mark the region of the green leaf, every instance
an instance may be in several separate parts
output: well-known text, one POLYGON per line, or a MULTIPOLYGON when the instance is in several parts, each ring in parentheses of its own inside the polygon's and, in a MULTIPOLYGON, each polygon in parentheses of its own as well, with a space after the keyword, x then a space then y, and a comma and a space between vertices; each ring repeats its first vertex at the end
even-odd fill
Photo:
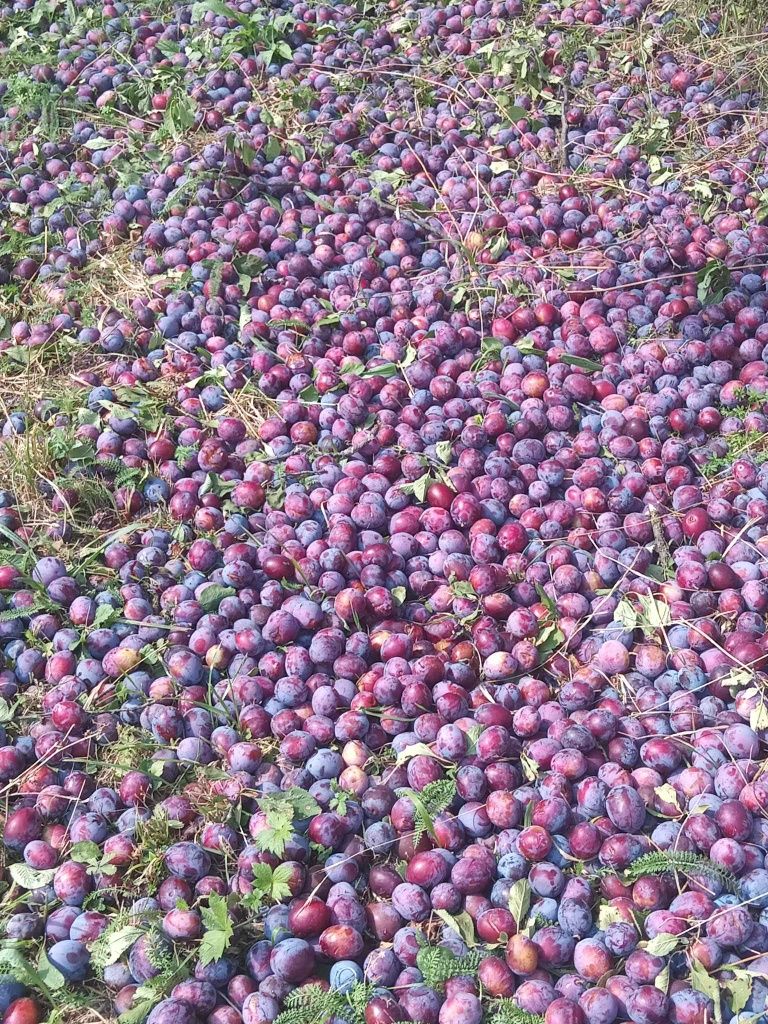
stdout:
POLYGON ((196 106, 191 97, 180 92, 172 97, 166 108, 164 116, 164 125, 171 135, 177 138, 192 129, 196 122, 196 106))
POLYGON ((542 357, 546 355, 546 351, 535 346, 532 339, 525 337, 515 342, 514 346, 521 355, 534 355, 542 357))
POLYGON ((768 729, 768 708, 764 702, 760 702, 750 713, 749 725, 755 732, 768 729))
POLYGON ((538 778, 539 766, 537 762, 524 752, 520 753, 520 763, 525 777, 529 782, 533 782, 538 778))
POLYGON ((283 864, 277 866, 272 873, 271 896, 274 901, 279 903, 286 899, 292 895, 290 886, 288 883, 292 875, 292 869, 289 865, 283 864))
POLYGON ((664 628, 670 625, 672 621, 672 615, 670 607, 667 603, 648 594, 639 594, 639 603, 641 607, 642 625, 648 629, 653 629, 664 628))
POLYGON ((654 792, 656 796, 665 803, 668 803, 680 809, 678 793, 671 784, 666 783, 656 788, 655 787, 654 792))
POLYGON ((730 996, 731 1012, 737 1015, 746 1006, 751 994, 753 981, 756 975, 750 974, 746 969, 729 966, 728 971, 735 977, 720 982, 721 986, 727 990, 730 996))
POLYGON ((438 459, 445 464, 450 463, 454 445, 452 441, 444 440, 436 443, 435 448, 438 459))
POLYGON ((293 820, 289 813, 285 813, 281 816, 274 814, 268 826, 260 831, 256 837, 255 842, 259 849, 279 857, 284 853, 286 845, 294 835, 293 820))
POLYGON ((550 653, 560 647, 563 643, 565 638, 562 632, 555 622, 544 623, 540 630, 535 642, 537 649, 542 653, 550 653))
POLYGON ((600 372, 603 368, 601 364, 593 360, 582 357, 565 354, 560 357, 560 362, 582 369, 589 372, 600 372))
POLYGON ((531 887, 527 878, 521 878, 514 883, 510 890, 508 898, 508 908, 514 919, 519 931, 527 918, 531 903, 531 887))
POLYGON ((614 620, 620 623, 625 629, 630 631, 635 629, 638 624, 638 616, 629 598, 623 597, 619 603, 614 613, 614 620))
POLYGON ((46 869, 34 869, 23 863, 11 864, 9 871, 13 882, 23 888, 29 890, 37 889, 47 885, 53 880, 56 872, 56 868, 46 869))
POLYGON ((470 949, 476 945, 474 922, 468 913, 464 911, 456 915, 451 915, 447 910, 436 910, 435 913, 443 922, 456 932, 470 949))
POLYGON ((603 904, 599 906, 598 915, 598 928, 603 931, 612 924, 617 923, 623 923, 625 918, 619 909, 608 904, 603 904))
POLYGON ((230 917, 226 899, 219 894, 213 893, 209 896, 209 907, 203 908, 202 913, 203 924, 206 930, 203 936, 199 950, 199 959, 203 966, 220 959, 224 954, 229 946, 234 933, 233 924, 230 917))
POLYGON ((680 936, 666 933, 660 933, 649 940, 645 947, 646 952, 655 956, 665 956, 678 949, 681 943, 680 936))
POLYGON ((258 800, 259 809, 266 815, 267 827, 260 830, 255 839, 256 844, 261 849, 280 857, 283 853, 286 845, 295 833, 294 820, 312 817, 320 811, 320 806, 309 793, 297 787, 278 794, 270 794, 258 800))
POLYGON ((666 994, 668 990, 671 976, 670 962, 667 963, 660 973, 654 980, 654 986, 662 991, 666 994))
POLYGON ((731 273, 726 264, 720 260, 715 259, 710 261, 696 273, 697 289, 697 298, 704 306, 718 303, 729 289, 731 282, 731 273))
POLYGON ((113 624, 120 616, 119 611, 105 603, 98 606, 95 615, 91 628, 94 629, 113 624))
POLYGON ((418 742, 407 746, 399 752, 396 762, 396 767, 404 764, 416 756, 425 756, 433 758, 437 758, 435 752, 425 743, 418 742))
POLYGON ((233 596, 237 593, 234 587, 224 586, 216 584, 212 584, 204 589, 198 602, 205 612, 213 612, 217 611, 222 600, 227 597, 233 596))
POLYGON ((462 598, 470 600, 477 600, 478 595, 470 581, 464 581, 452 579, 450 585, 452 595, 457 598, 462 598))
POLYGON ((11 705, 9 703, 5 698, 0 698, 0 724, 4 724, 13 721, 15 717, 17 704, 11 705))
POLYGON ((89 947, 94 965, 102 969, 117 962, 145 932, 144 929, 129 924, 114 928, 108 927, 89 947))
POLYGON ((722 1024, 721 992, 718 980, 710 974, 708 970, 698 961, 692 958, 690 962, 690 983, 692 988, 701 992, 712 1000, 714 1005, 715 1020, 718 1024, 722 1024))
POLYGON ((99 863, 101 859, 101 849, 95 842, 89 841, 83 841, 73 845, 69 853, 70 859, 81 863, 94 865, 99 863))
POLYGON ((37 972, 43 988, 54 992, 64 987, 66 983, 65 977, 50 961, 47 956, 44 948, 41 948, 38 959, 37 968, 37 972))
POLYGON ((407 591, 406 587, 401 586, 399 587, 394 587, 391 592, 393 598, 398 604, 402 604, 406 599, 407 595, 407 591))
POLYGON ((134 995, 134 1004, 130 1009, 119 1015, 118 1020, 121 1024, 142 1024, 154 1006, 160 1000, 155 996, 151 996, 136 1000, 134 995))
POLYGON ((434 481, 432 477, 429 473, 425 473, 424 475, 412 481, 401 486, 402 493, 412 494, 416 497, 418 501, 424 501, 429 487, 434 481))

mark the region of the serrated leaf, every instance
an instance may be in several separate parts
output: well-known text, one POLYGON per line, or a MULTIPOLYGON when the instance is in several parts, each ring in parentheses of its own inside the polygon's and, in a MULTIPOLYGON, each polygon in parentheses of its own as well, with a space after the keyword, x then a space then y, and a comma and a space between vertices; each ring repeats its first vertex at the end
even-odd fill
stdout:
POLYGON ((665 602, 656 598, 652 595, 642 594, 639 597, 639 603, 641 607, 642 625, 650 629, 664 628, 670 625, 672 621, 672 614, 669 605, 665 602))
POLYGON ((655 956, 665 956, 676 950, 681 944, 680 936, 667 933, 660 933, 648 941, 645 947, 646 952, 655 956))
POLYGON ((508 908, 514 919, 518 930, 522 929, 523 924, 527 918, 531 903, 531 887, 527 878, 521 878, 516 881, 510 889, 508 900, 508 908))
POLYGON ((600 372, 603 368, 601 364, 593 360, 587 358, 565 354, 560 357, 560 362, 582 369, 589 372, 600 372))
POLYGON ((71 860, 87 864, 97 864, 101 859, 101 849, 95 842, 89 841, 75 843, 69 852, 69 856, 71 860))
POLYGON ((679 797, 678 793, 671 784, 666 783, 654 789, 655 794, 662 802, 671 804, 679 809, 680 809, 679 797))
POLYGON ((134 1005, 128 1010, 120 1014, 117 1019, 122 1024, 141 1024, 146 1019, 148 1015, 159 1000, 157 996, 154 995, 138 999, 134 995, 134 1005))
POLYGON ((56 868, 46 869, 34 869, 23 863, 11 864, 9 871, 13 881, 22 888, 30 890, 38 889, 47 885, 53 880, 56 872, 56 868))
POLYGON ((691 987, 709 997, 713 1001, 716 1023, 722 1024, 721 992, 718 980, 710 974, 706 968, 697 960, 692 958, 690 962, 690 981, 691 987))
POLYGON ((425 501, 427 491, 433 479, 429 473, 426 473, 415 480, 401 486, 401 491, 406 494, 412 494, 416 497, 418 501, 425 501))
POLYGON ((750 974, 746 969, 729 966, 729 972, 735 976, 729 980, 724 980, 720 983, 729 993, 732 1014, 737 1014, 744 1009, 750 998, 752 989, 752 985, 755 975, 750 974))
POLYGON ((520 763, 525 778, 530 782, 536 781, 539 773, 539 766, 537 762, 523 751, 520 755, 520 763))
POLYGON ((211 584, 203 590, 199 599, 199 603, 205 612, 213 612, 217 611, 222 600, 227 597, 233 596, 237 593, 234 587, 224 586, 216 584, 211 584))
POLYGON ((419 742, 408 746, 399 752, 396 762, 396 767, 404 764, 416 756, 425 756, 433 758, 437 758, 436 754, 427 744, 419 742))
POLYGON ((229 946, 234 932, 233 924, 229 914, 226 899, 219 894, 213 893, 209 895, 209 907, 203 908, 202 913, 203 924, 206 930, 201 941, 199 952, 199 959, 203 966, 220 959, 224 954, 229 946))
POLYGON ((120 616, 118 610, 105 603, 98 606, 95 615, 91 628, 96 629, 114 623, 120 616))
POLYGON ((95 964, 102 968, 115 963, 123 956, 144 933, 144 930, 132 925, 125 925, 110 933, 109 928, 88 946, 95 964))
POLYGON ((619 909, 609 904, 603 904, 599 906, 598 917, 598 928, 603 931, 613 923, 625 923, 625 918, 619 909))
POLYGON ((45 949, 41 948, 38 958, 37 971, 44 992, 47 988, 50 992, 55 992, 65 986, 66 980, 64 976, 47 957, 45 949))
POLYGON ((438 459, 445 464, 448 464, 451 460, 453 448, 453 442, 447 440, 436 442, 435 448, 438 459))
POLYGON ((758 706, 753 709, 750 714, 750 726, 753 730, 758 731, 768 729, 768 708, 763 701, 758 706))
POLYGON ((447 910, 435 910, 436 915, 446 924, 458 934, 468 947, 473 948, 476 944, 474 923, 469 914, 465 911, 455 915, 451 915, 447 910))
POLYGON ((290 865, 283 864, 277 866, 272 873, 272 879, 270 892, 272 899, 276 902, 281 902, 285 899, 291 896, 291 889, 288 882, 292 875, 292 869, 290 865))
POLYGON ((15 717, 17 704, 12 705, 4 698, 0 698, 0 724, 4 724, 13 721, 15 717))
POLYGON ((668 990, 671 977, 671 972, 670 965, 668 962, 654 981, 654 986, 666 994, 668 990))

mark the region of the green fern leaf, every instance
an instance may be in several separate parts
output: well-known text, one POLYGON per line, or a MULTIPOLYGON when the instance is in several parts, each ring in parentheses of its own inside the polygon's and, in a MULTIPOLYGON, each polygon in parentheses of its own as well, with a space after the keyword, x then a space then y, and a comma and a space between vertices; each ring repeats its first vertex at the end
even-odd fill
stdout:
POLYGON ((455 798, 456 792, 455 780, 450 779, 441 779, 428 783, 420 792, 406 787, 398 791, 398 795, 406 796, 414 806, 414 829, 413 842, 416 847, 424 833, 428 833, 434 837, 434 818, 449 807, 455 798))
POLYGON ((719 880, 725 888, 732 892, 736 891, 737 881, 735 876, 703 855, 690 852, 669 850, 669 851, 649 853, 639 858, 632 864, 621 872, 617 872, 610 868, 604 868, 597 872, 596 878, 618 873, 626 882, 633 882, 645 875, 661 875, 673 872, 679 872, 685 874, 702 874, 719 880))
POLYGON ((471 951, 463 956, 459 957, 443 946, 423 946, 417 955, 417 965, 423 976, 425 984, 433 988, 439 988, 447 981, 454 977, 476 973, 482 958, 479 954, 471 951))
POLYGON ((486 1018, 488 1024, 544 1024, 544 1017, 521 1010, 511 999, 500 999, 492 1004, 486 1018))
POLYGON ((42 597, 38 597, 29 605, 24 607, 8 609, 0 613, 0 622, 9 622, 24 618, 30 617, 38 612, 46 610, 55 610, 56 606, 50 601, 42 597))

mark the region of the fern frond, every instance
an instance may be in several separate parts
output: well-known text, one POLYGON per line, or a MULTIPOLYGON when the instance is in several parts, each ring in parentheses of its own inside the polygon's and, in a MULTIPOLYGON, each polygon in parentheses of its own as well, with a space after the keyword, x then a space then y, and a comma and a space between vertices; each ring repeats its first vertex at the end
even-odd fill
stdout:
POLYGON ((479 954, 471 951, 460 957, 456 956, 447 948, 440 946, 423 946, 417 954, 417 967, 422 974, 426 985, 433 988, 439 987, 452 978, 458 976, 476 973, 482 958, 479 954))
POLYGON ((453 779, 440 779, 429 783, 420 791, 404 788, 397 791, 399 795, 406 796, 414 806, 414 833, 413 838, 414 846, 417 846, 425 831, 434 836, 434 820, 435 816, 448 808, 456 797, 456 785, 453 779))
POLYGON ((55 610, 56 606, 50 601, 44 598, 37 598, 29 605, 24 607, 8 609, 0 613, 0 623, 11 622, 23 618, 27 618, 41 611, 51 610, 55 610))
POLYGON ((153 928, 150 934, 150 940, 147 944, 146 951, 146 957, 150 964, 162 974, 172 973, 178 965, 171 946, 158 928, 153 928))
POLYGON ((455 780, 447 778, 433 781, 427 784, 421 792, 421 798, 429 813, 434 816, 449 808, 456 795, 456 785, 455 780))
POLYGON ((136 915, 126 912, 120 912, 113 917, 104 931, 89 946, 92 964, 95 969, 100 971, 119 960, 122 955, 127 952, 133 944, 145 931, 146 927, 139 927, 139 920, 136 915))
POLYGON ((487 1024, 544 1024, 544 1017, 521 1010, 511 999, 500 999, 491 1005, 486 1018, 487 1024))
POLYGON ((609 868, 600 869, 596 877, 602 877, 608 874, 619 874, 626 882, 633 882, 645 875, 661 875, 671 872, 680 872, 686 874, 701 874, 716 878, 731 892, 736 892, 737 880, 735 876, 703 855, 685 851, 668 850, 646 854, 622 871, 617 872, 609 868))
POLYGON ((331 1018, 337 1018, 349 1024, 365 1024, 365 1010, 375 991, 375 987, 369 983, 361 982, 345 993, 333 990, 326 990, 315 984, 302 987, 289 994, 285 1001, 285 1008, 276 1019, 275 1024, 323 1024, 331 1018))
POLYGON ((368 1004, 375 993, 376 987, 368 982, 359 982, 341 997, 347 1006, 335 1011, 335 1015, 344 1019, 350 1024, 365 1024, 365 1012, 368 1004))
POLYGON ((324 1021, 326 1017, 331 1015, 330 1004, 334 993, 326 990, 320 985, 313 984, 304 986, 291 992, 285 999, 284 1009, 276 1019, 275 1024, 313 1024, 324 1021))

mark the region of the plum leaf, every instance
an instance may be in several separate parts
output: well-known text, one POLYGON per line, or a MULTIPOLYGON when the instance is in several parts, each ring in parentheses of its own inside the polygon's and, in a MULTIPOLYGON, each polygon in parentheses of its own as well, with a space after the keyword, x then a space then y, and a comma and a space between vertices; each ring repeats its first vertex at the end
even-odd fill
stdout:
POLYGON ((205 587, 200 596, 199 601, 200 605, 205 612, 213 612, 217 611, 222 600, 227 597, 233 596, 237 593, 234 587, 224 586, 216 584, 212 584, 205 587))
POLYGON ((464 911, 456 915, 451 915, 447 910, 439 909, 435 911, 436 915, 462 939, 468 947, 473 948, 476 944, 474 922, 468 913, 464 911))
POLYGON ((718 1024, 722 1021, 721 996, 720 984, 701 963, 692 958, 690 964, 690 983, 692 988, 709 997, 714 1005, 715 1019, 718 1024))
POLYGON ((9 870, 12 880, 23 889, 34 890, 47 885, 53 880, 56 872, 56 868, 44 869, 34 869, 23 863, 11 864, 9 870))
POLYGON ((521 878, 516 881, 510 889, 508 899, 508 908, 514 919, 519 931, 527 918, 531 903, 531 887, 527 878, 521 878))
POLYGON ((729 972, 733 977, 720 983, 723 988, 729 993, 732 1014, 737 1014, 744 1009, 750 998, 752 990, 752 985, 755 975, 742 968, 730 967, 729 972))
POLYGON ((680 937, 676 935, 665 933, 660 933, 649 940, 645 948, 646 952, 655 956, 666 956, 678 948, 680 944, 680 937))

